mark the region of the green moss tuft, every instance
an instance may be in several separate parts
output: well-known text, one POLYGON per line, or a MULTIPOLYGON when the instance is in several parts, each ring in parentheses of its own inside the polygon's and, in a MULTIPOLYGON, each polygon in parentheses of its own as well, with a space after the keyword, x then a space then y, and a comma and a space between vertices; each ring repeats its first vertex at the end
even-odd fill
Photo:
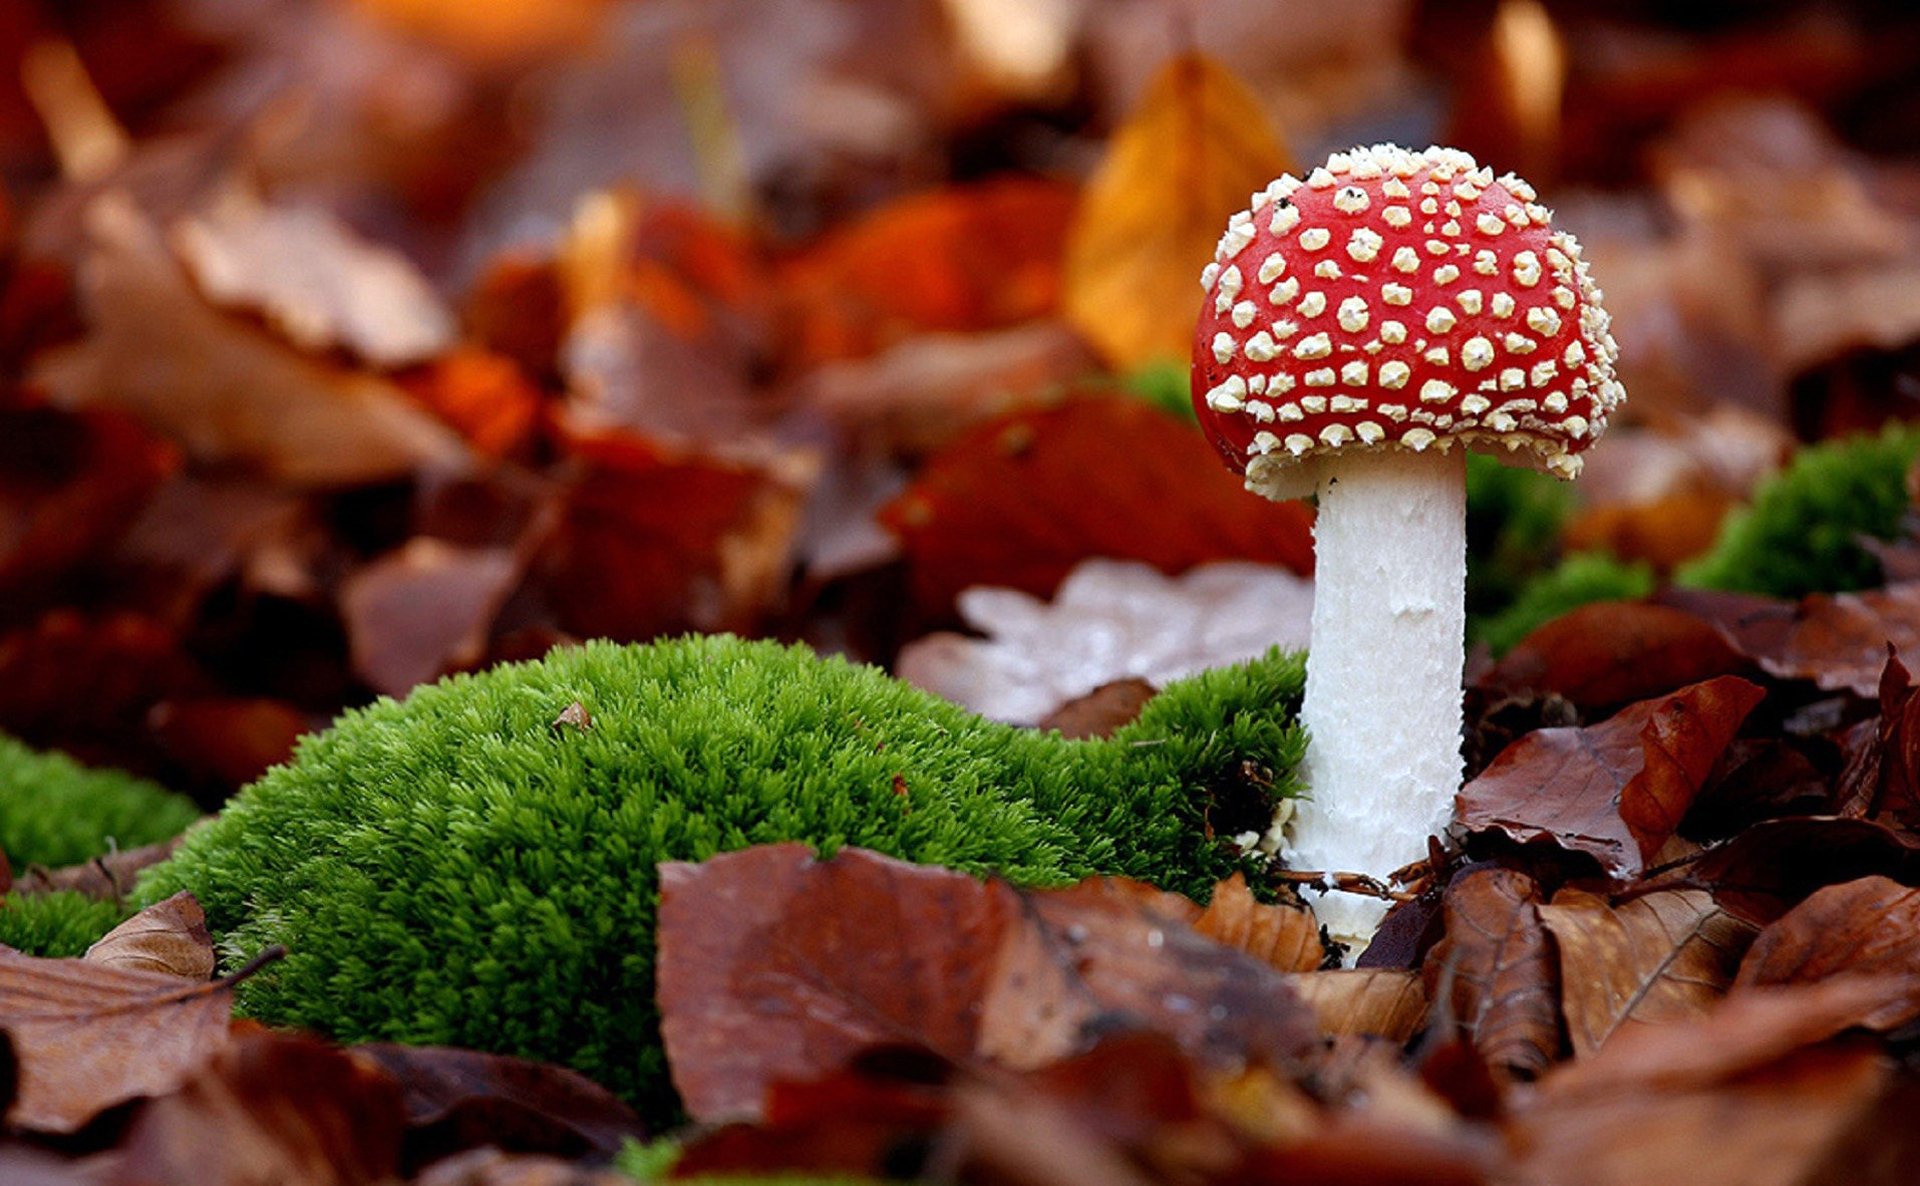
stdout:
POLYGON ((59 866, 83 862, 117 847, 130 848, 172 837, 200 815, 193 803, 150 782, 118 771, 90 769, 61 754, 37 752, 10 738, 0 737, 0 848, 16 867, 31 864, 59 866))
POLYGON ((1751 505, 1727 518, 1711 551, 1676 573, 1680 584, 1795 598, 1814 593, 1868 588, 1882 580, 1881 564, 1859 542, 1864 536, 1888 541, 1898 536, 1909 507, 1905 478, 1920 451, 1920 424, 1891 424, 1878 434, 1845 438, 1800 449, 1788 467, 1759 486, 1751 505))
POLYGON ((52 958, 74 958, 83 954, 87 948, 130 915, 130 911, 116 902, 91 898, 69 890, 44 894, 12 894, 0 898, 0 943, 31 955, 52 958))
POLYGON ((1304 743, 1292 720, 1303 680, 1300 659, 1280 656, 1171 689, 1112 741, 1077 742, 991 723, 870 669, 781 646, 720 637, 629 647, 595 643, 437 684, 350 714, 246 790, 140 885, 143 903, 191 888, 231 958, 284 942, 293 953, 242 986, 242 1008, 263 1020, 317 1028, 341 1038, 459 1044, 561 1061, 665 1116, 672 1112, 652 1001, 656 862, 798 838, 829 852, 845 844, 1043 886, 1111 872, 1201 892, 1238 865, 1205 831, 1206 791, 1251 758, 1275 771, 1285 792, 1304 743), (592 713, 590 732, 551 722, 575 700, 592 713))
POLYGON ((1475 635, 1486 642, 1496 655, 1506 652, 1536 628, 1579 607, 1600 601, 1627 600, 1648 596, 1656 585, 1653 569, 1645 563, 1626 563, 1605 552, 1585 552, 1565 556, 1559 564, 1530 581, 1504 611, 1479 623, 1475 635))
POLYGON ((1467 466, 1467 517, 1468 573, 1466 599, 1470 637, 1478 638, 1477 626, 1505 611, 1530 583, 1552 569, 1557 557, 1562 529, 1574 510, 1574 495, 1570 484, 1531 469, 1506 465, 1492 456, 1469 452, 1467 466))

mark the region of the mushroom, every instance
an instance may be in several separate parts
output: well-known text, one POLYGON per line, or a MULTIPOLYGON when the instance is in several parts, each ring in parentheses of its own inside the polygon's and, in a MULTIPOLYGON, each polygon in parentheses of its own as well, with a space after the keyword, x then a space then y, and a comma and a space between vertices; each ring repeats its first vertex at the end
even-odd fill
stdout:
MULTIPOLYGON (((1457 149, 1377 146, 1334 155, 1305 179, 1281 176, 1232 219, 1201 282, 1208 296, 1198 323, 1192 367, 1193 399, 1205 432, 1251 491, 1276 500, 1318 493, 1315 596, 1302 720, 1310 735, 1305 772, 1309 796, 1259 842, 1294 868, 1365 874, 1379 880, 1425 855, 1425 838, 1446 829, 1461 776, 1465 547, 1465 451, 1478 446, 1571 480, 1625 393, 1614 377, 1616 346, 1577 242, 1552 226, 1532 187, 1512 174, 1499 178, 1457 149)), ((1380 898, 1335 893, 1318 904, 1321 922, 1354 951, 1370 938, 1387 906, 1380 898)))

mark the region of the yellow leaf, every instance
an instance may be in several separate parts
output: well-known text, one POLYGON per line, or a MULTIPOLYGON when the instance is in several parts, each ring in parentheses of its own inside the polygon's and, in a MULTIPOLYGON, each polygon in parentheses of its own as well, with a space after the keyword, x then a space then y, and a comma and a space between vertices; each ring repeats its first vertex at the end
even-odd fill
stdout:
POLYGON ((1137 112, 1113 135, 1104 160, 1090 182, 1069 237, 1065 281, 1066 310, 1071 321, 1117 370, 1187 357, 1202 296, 1199 279, 1231 214, 1248 207, 1252 195, 1289 166, 1288 158, 1256 97, 1223 66, 1199 54, 1186 54, 1163 66, 1137 112))

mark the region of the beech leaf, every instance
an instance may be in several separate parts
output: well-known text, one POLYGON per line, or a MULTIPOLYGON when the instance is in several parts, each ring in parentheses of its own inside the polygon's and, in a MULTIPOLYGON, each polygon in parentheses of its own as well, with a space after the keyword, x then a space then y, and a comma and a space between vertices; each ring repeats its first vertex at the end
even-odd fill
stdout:
POLYGON ((1614 601, 1582 606, 1535 629, 1512 648, 1480 682, 1482 687, 1556 694, 1583 708, 1610 706, 1666 694, 1684 686, 1739 671, 1747 665, 1711 624, 1682 610, 1656 604, 1614 601))
POLYGON ((1559 960, 1563 1012, 1574 1055, 1590 1056, 1624 1027, 1682 1020, 1703 1015, 1726 991, 1752 930, 1717 907, 1708 894, 1697 890, 1647 893, 1612 907, 1602 896, 1575 889, 1562 889, 1539 913, 1554 938, 1559 960))
POLYGON ((1920 582, 1906 582, 1860 593, 1813 594, 1796 603, 1753 597, 1680 592, 1669 596, 1673 602, 1710 618, 1735 647, 1753 659, 1769 674, 1786 679, 1807 679, 1826 691, 1847 691, 1869 700, 1877 695, 1889 645, 1902 652, 1920 648, 1920 582))
POLYGON ((1595 726, 1543 729, 1521 737, 1460 792, 1458 816, 1470 831, 1498 830, 1521 842, 1542 839, 1594 856, 1612 878, 1633 878, 1670 837, 1744 719, 1765 694, 1758 686, 1734 676, 1723 676, 1684 688, 1661 699, 1639 702, 1595 726))
POLYGON ((1739 968, 1736 983, 1742 986, 1773 985, 1813 982, 1844 973, 1893 973, 1920 974, 1920 892, 1883 876, 1871 876, 1819 889, 1757 935, 1739 968))
POLYGON ((82 959, 102 966, 174 976, 193 981, 207 981, 214 973, 216 961, 213 943, 201 905, 190 892, 183 891, 144 909, 113 929, 87 949, 82 959))
POLYGON ((1419 972, 1405 969, 1373 968, 1301 972, 1288 979, 1293 990, 1314 1010, 1321 1032, 1330 1036, 1367 1035, 1402 1044, 1412 1038, 1424 1022, 1429 1005, 1419 972))
POLYGON ((1201 274, 1230 215, 1247 207, 1250 198, 1290 165, 1257 97, 1220 62, 1191 52, 1170 59, 1153 79, 1139 107, 1110 139, 1105 157, 1090 182, 1068 239, 1065 289, 1067 315, 1115 369, 1128 369, 1159 360, 1184 360, 1190 352, 1201 274))
POLYGON ((1491 1066, 1515 1078, 1532 1079, 1558 1058, 1561 1046, 1557 973, 1550 937, 1541 919, 1539 887, 1526 873, 1485 865, 1463 871, 1448 885, 1443 900, 1446 936, 1428 952, 1423 971, 1428 996, 1441 1019, 1458 1024, 1491 1066))

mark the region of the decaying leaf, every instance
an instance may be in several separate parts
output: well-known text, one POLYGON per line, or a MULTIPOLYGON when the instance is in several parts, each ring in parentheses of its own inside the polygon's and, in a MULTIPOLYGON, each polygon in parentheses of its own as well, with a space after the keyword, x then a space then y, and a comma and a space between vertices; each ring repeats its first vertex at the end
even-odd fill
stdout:
POLYGON ((1299 972, 1288 979, 1295 992, 1314 1010, 1321 1032, 1330 1036, 1370 1035, 1398 1043, 1409 1041, 1425 1022, 1429 1005, 1419 972, 1405 969, 1375 968, 1299 972))
POLYGON ((1709 850, 1686 871, 1689 881, 1706 886, 1722 906, 1749 922, 1764 924, 1778 919, 1787 909, 1824 887, 1874 874, 1905 882, 1920 879, 1920 840, 1875 821, 1831 816, 1794 816, 1760 821, 1747 827, 1724 844, 1709 850))
POLYGON ((1163 65, 1137 110, 1114 134, 1073 223, 1067 250, 1065 307, 1070 318, 1117 370, 1164 360, 1184 360, 1190 352, 1200 272, 1210 260, 1225 220, 1289 166, 1289 161, 1256 97, 1227 68, 1202 54, 1179 54, 1163 65))
POLYGON ((516 548, 466 548, 420 535, 351 575, 339 588, 340 609, 348 630, 354 670, 369 686, 384 694, 400 696, 415 685, 476 662, 484 655, 492 621, 522 575, 524 560, 516 548))
POLYGON ((1920 892, 1883 876, 1871 876, 1818 890, 1759 934, 1740 965, 1736 983, 1743 986, 1813 983, 1841 974, 1920 974, 1920 892))
POLYGON ((1726 991, 1752 933, 1750 928, 1718 908, 1704 891, 1652 892, 1612 906, 1603 897, 1576 889, 1564 889, 1538 911, 1554 938, 1559 960, 1563 1012, 1573 1052, 1578 1058, 1591 1055, 1625 1027, 1667 1023, 1702 1016, 1726 991))
POLYGON ((1111 395, 1086 395, 1053 407, 1014 414, 969 432, 931 459, 910 488, 882 511, 881 520, 902 539, 916 596, 927 609, 943 614, 964 589, 979 585, 1007 587, 1038 596, 1049 596, 1079 561, 1094 557, 1140 560, 1166 573, 1179 573, 1213 560, 1251 560, 1303 572, 1311 569, 1310 512, 1302 505, 1248 497, 1239 480, 1225 470, 1199 433, 1139 400, 1111 395))
POLYGON ((74 1132, 106 1108, 127 1100, 170 1092, 227 1043, 232 981, 191 982, 174 975, 103 966, 79 960, 40 959, 0 951, 0 1026, 10 1035, 20 1068, 19 1094, 5 1117, 10 1125, 51 1133, 74 1132))
POLYGON ((169 975, 192 981, 207 981, 213 974, 216 962, 212 938, 206 924, 204 912, 191 893, 182 891, 135 914, 89 947, 82 959, 107 967, 169 975))
POLYGON ((1432 1003, 1436 1023, 1456 1023, 1492 1066, 1513 1077, 1531 1080, 1559 1057, 1561 1046, 1557 968, 1549 934, 1541 919, 1539 886, 1526 874, 1496 866, 1465 870, 1449 884, 1444 897, 1446 936, 1429 951, 1423 971, 1427 997, 1432 1003))
POLYGON ((1920 648, 1920 582, 1907 582, 1859 593, 1813 594, 1796 604, 1764 598, 1693 593, 1674 595, 1675 602, 1711 619, 1735 647, 1755 660, 1767 673, 1783 679, 1805 679, 1828 691, 1846 690, 1866 699, 1877 695, 1889 645, 1902 653, 1920 648))
POLYGON ((65 406, 103 405, 131 411, 205 461, 245 463, 295 485, 340 485, 403 476, 422 468, 459 469, 467 463, 466 451, 457 438, 386 382, 311 358, 206 305, 193 290, 152 224, 123 193, 107 193, 87 211, 94 250, 81 271, 91 333, 84 341, 42 357, 34 377, 65 406))
POLYGON ((1192 922, 1195 930, 1217 942, 1242 951, 1283 972, 1310 972, 1322 966, 1327 954, 1319 936, 1319 927, 1310 911, 1297 906, 1267 904, 1256 901, 1242 874, 1237 873, 1217 886, 1205 910, 1192 922))
POLYGON ((663 864, 659 981, 662 1028, 677 1088, 693 1116, 710 1119, 763 1116, 770 1083, 828 1074, 865 1046, 907 1043, 966 1066, 984 1058, 1012 1068, 1033 1068, 1083 1050, 1116 1019, 1169 1034, 1200 1061, 1291 1058, 1314 1039, 1313 1019, 1270 967, 1195 934, 1142 887, 1096 880, 1064 891, 1031 892, 851 849, 822 862, 805 845, 787 844, 724 854, 701 864, 663 864))
POLYGON ((1709 623, 1684 611, 1661 605, 1638 602, 1605 602, 1580 607, 1539 627, 1514 646, 1480 682, 1482 687, 1556 694, 1583 708, 1602 708, 1670 693, 1684 686, 1747 669, 1746 664, 1709 623))
POLYGON ((1594 727, 1539 729, 1503 751, 1487 769, 1460 791, 1458 818, 1471 830, 1498 830, 1520 841, 1541 839, 1594 856, 1611 877, 1632 878, 1669 838, 1745 717, 1765 695, 1760 687, 1735 676, 1722 676, 1631 706, 1594 727))

